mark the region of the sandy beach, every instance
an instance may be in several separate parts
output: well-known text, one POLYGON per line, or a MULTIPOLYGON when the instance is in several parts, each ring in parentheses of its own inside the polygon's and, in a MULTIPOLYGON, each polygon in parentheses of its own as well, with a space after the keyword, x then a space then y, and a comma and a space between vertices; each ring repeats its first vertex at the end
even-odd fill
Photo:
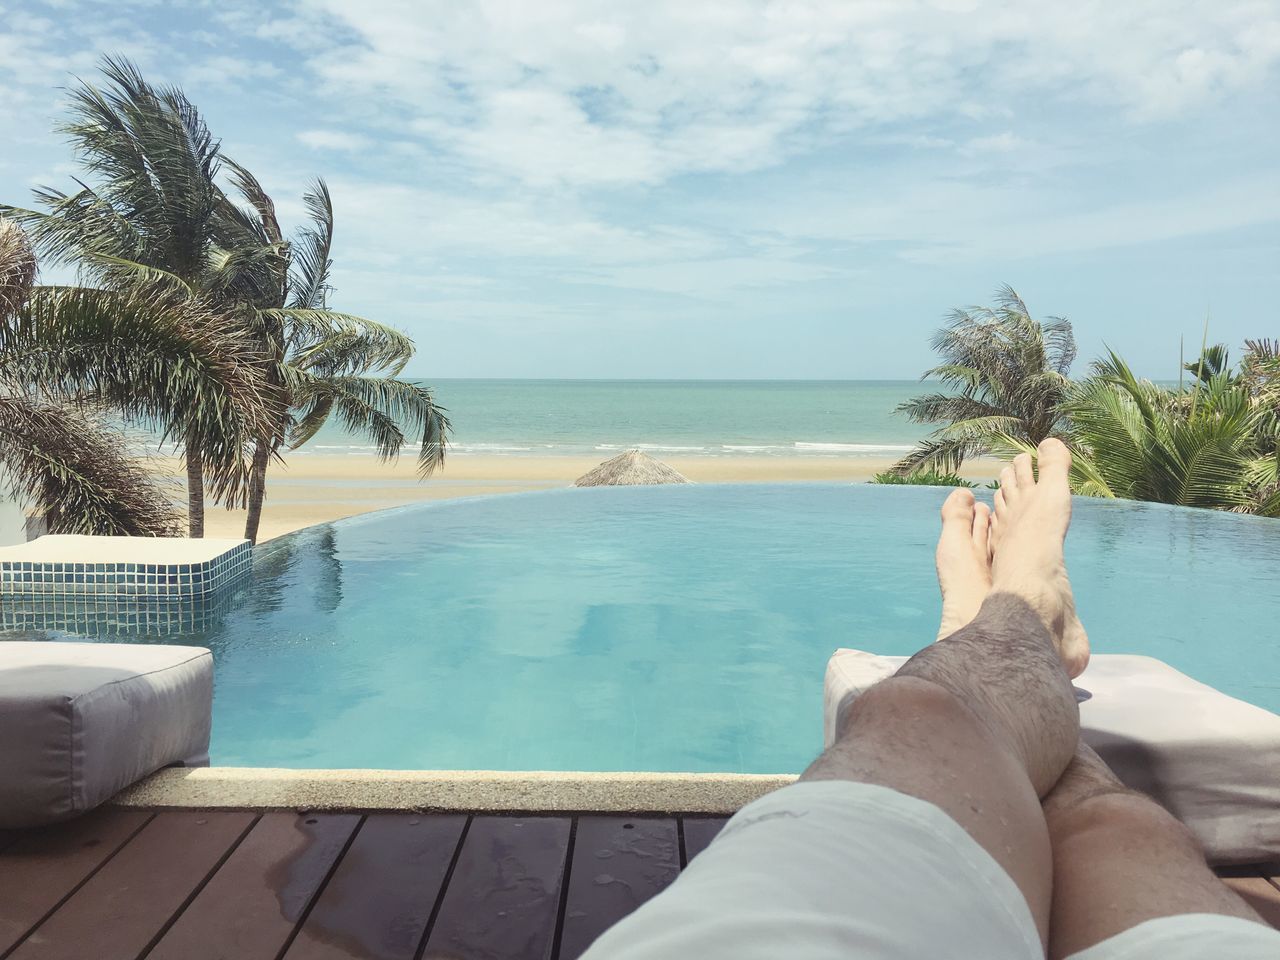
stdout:
MULTIPOLYGON (((411 458, 386 465, 370 455, 297 455, 271 468, 259 541, 263 541, 318 523, 415 502, 566 487, 601 461, 594 457, 458 455, 450 457, 444 469, 426 481, 419 481, 411 458)), ((863 482, 892 465, 893 458, 861 457, 742 457, 672 457, 663 460, 695 482, 863 482)), ((206 513, 206 536, 237 537, 243 534, 244 510, 227 510, 211 503, 206 513)), ((964 475, 983 483, 996 475, 999 465, 993 461, 967 463, 964 475)), ((157 473, 176 484, 180 475, 179 463, 170 459, 157 462, 157 473)))

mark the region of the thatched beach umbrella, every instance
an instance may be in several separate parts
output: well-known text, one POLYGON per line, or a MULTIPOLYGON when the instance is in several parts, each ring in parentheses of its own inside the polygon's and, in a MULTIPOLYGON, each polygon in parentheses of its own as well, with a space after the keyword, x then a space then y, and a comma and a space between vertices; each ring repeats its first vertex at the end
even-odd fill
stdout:
POLYGON ((583 487, 617 485, 648 485, 690 483, 688 479, 672 468, 639 450, 630 450, 603 463, 574 482, 574 487, 583 487))

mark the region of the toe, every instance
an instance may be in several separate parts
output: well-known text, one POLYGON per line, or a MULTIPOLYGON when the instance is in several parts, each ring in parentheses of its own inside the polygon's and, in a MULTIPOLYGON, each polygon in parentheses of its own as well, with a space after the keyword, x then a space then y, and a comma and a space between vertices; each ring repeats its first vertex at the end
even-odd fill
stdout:
POLYGON ((973 541, 979 556, 986 558, 989 554, 991 509, 984 503, 975 504, 972 528, 973 541))
POLYGON ((968 488, 957 488, 946 499, 941 509, 941 514, 944 526, 954 523, 962 524, 966 527, 971 527, 973 522, 975 506, 975 499, 973 494, 968 488))
POLYGON ((1034 485, 1035 479, 1031 456, 1025 452, 1017 455, 1013 460, 1012 465, 1018 486, 1025 489, 1034 485))
POLYGON ((1000 492, 1003 493, 1005 502, 1010 504, 1016 499, 1018 490, 1018 479, 1014 468, 1010 465, 1003 468, 1000 474, 1000 492))
POLYGON ((1060 439, 1050 437, 1041 442, 1038 448, 1037 457, 1041 483, 1049 479, 1067 483, 1072 460, 1070 451, 1060 439))

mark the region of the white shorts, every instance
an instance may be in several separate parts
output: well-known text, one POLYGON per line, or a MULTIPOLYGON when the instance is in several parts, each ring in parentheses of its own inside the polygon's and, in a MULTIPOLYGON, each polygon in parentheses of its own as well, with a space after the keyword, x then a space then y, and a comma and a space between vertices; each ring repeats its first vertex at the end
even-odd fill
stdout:
MULTIPOLYGON (((1043 960, 1044 954, 1029 907, 1008 874, 956 822, 936 806, 883 787, 844 781, 817 781, 790 785, 743 808, 673 885, 602 936, 582 960, 739 960, 793 958, 800 960, 1043 960)), ((1280 932, 1248 921, 1214 915, 1188 915, 1149 921, 1076 955, 1075 960, 1185 960, 1224 956, 1237 960, 1276 960, 1280 955, 1280 932)))

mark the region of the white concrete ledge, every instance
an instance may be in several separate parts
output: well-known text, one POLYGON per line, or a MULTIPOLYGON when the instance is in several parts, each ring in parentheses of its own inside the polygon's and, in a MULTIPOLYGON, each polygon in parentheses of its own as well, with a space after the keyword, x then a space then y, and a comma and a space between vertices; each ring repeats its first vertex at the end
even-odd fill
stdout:
POLYGON ((0 597, 33 602, 70 597, 80 600, 186 600, 208 596, 247 575, 252 566, 252 545, 246 540, 63 535, 47 535, 28 543, 0 548, 0 597))
POLYGON ((116 796, 110 803, 118 806, 264 809, 460 811, 476 812, 539 811, 730 814, 751 801, 796 780, 792 775, 641 773, 335 770, 212 767, 165 769, 116 796))
POLYGON ((245 539, 166 537, 99 536, 57 534, 44 536, 26 543, 0 548, 0 559, 7 561, 24 561, 36 563, 119 564, 200 564, 213 562, 236 548, 249 544, 245 539))

